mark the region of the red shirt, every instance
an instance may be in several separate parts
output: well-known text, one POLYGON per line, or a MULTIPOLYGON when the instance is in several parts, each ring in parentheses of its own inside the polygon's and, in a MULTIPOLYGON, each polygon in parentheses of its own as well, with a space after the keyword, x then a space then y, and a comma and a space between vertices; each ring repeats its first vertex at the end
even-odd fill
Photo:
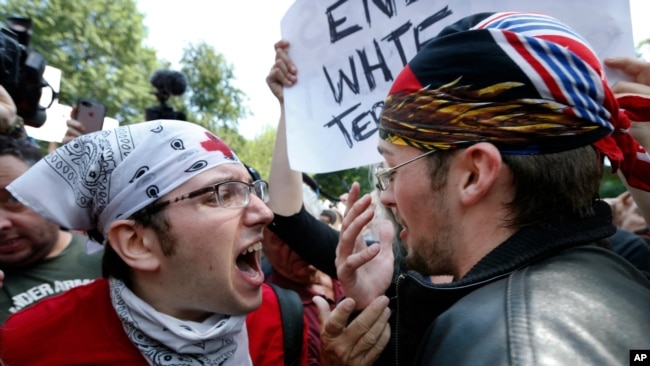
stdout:
MULTIPOLYGON (((147 362, 139 351, 128 338, 114 309, 110 298, 108 280, 99 279, 91 283, 73 288, 61 294, 43 300, 10 316, 0 329, 0 358, 7 366, 22 365, 36 366, 41 365, 53 366, 60 365, 91 365, 95 366, 110 365, 148 366, 147 362)), ((253 365, 268 366, 284 366, 283 337, 280 311, 275 292, 267 285, 263 285, 263 305, 247 317, 247 325, 249 337, 249 348, 253 365)), ((301 354, 301 365, 307 365, 307 328, 305 324, 303 347, 301 354)))
POLYGON ((110 299, 108 281, 104 279, 99 279, 91 283, 73 288, 59 295, 47 298, 10 316, 0 329, 0 358, 7 365, 45 365, 49 366, 60 365, 149 365, 138 350, 129 340, 113 307, 110 299))

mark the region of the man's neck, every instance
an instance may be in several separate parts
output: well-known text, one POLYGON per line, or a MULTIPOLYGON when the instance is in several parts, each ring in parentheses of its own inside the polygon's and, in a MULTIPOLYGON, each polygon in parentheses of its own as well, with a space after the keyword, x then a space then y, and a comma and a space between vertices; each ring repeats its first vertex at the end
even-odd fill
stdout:
POLYGON ((50 253, 45 257, 48 258, 54 257, 58 255, 70 245, 72 238, 72 234, 66 231, 59 230, 58 237, 56 242, 50 253))
POLYGON ((514 234, 515 230, 507 227, 499 218, 498 213, 493 211, 492 220, 487 221, 485 215, 479 216, 477 221, 470 218, 466 218, 464 227, 473 229, 465 230, 459 235, 460 239, 456 259, 456 263, 454 277, 456 280, 464 277, 479 261, 514 234))

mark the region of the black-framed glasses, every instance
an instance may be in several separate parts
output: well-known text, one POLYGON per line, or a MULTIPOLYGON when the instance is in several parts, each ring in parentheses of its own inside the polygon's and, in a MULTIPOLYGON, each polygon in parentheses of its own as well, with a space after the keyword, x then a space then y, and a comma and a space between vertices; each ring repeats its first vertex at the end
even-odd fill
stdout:
POLYGON ((391 179, 397 169, 417 160, 421 158, 429 155, 439 150, 434 149, 426 152, 414 158, 390 168, 384 168, 380 166, 375 167, 374 174, 377 180, 376 188, 382 191, 387 190, 390 184, 391 179))
POLYGON ((158 212, 172 204, 186 199, 190 199, 208 193, 213 193, 218 207, 233 209, 245 207, 250 203, 250 196, 252 192, 266 204, 269 199, 268 182, 261 180, 254 181, 253 183, 231 180, 205 187, 191 192, 173 199, 154 203, 134 213, 131 217, 141 216, 147 214, 153 214, 158 212))
POLYGON ((42 86, 41 93, 41 97, 39 101, 39 106, 43 109, 47 109, 51 108, 54 103, 54 101, 58 99, 59 94, 50 84, 45 81, 42 86))

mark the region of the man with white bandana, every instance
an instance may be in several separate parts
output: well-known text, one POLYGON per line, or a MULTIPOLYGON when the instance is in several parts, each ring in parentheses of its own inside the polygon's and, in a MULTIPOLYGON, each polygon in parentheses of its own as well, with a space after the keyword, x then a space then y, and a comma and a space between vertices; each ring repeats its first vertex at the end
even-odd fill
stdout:
POLYGON ((230 148, 216 136, 198 125, 183 121, 157 120, 84 135, 55 150, 6 188, 13 197, 45 217, 65 227, 89 232, 94 239, 105 244, 103 263, 104 278, 43 301, 10 317, 0 330, 0 357, 6 364, 251 365, 244 317, 262 303, 261 288, 264 278, 260 264, 262 228, 272 221, 272 212, 264 205, 268 197, 268 183, 260 180, 253 182, 247 170, 230 148))

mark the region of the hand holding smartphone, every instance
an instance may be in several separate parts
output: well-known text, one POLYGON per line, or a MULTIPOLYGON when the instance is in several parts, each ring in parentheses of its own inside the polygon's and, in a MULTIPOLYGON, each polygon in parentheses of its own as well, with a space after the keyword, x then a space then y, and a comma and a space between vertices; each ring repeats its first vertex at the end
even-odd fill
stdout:
POLYGON ((82 123, 85 129, 84 133, 89 133, 101 130, 103 126, 104 119, 106 114, 106 106, 102 103, 89 98, 79 98, 77 102, 76 120, 82 123))

